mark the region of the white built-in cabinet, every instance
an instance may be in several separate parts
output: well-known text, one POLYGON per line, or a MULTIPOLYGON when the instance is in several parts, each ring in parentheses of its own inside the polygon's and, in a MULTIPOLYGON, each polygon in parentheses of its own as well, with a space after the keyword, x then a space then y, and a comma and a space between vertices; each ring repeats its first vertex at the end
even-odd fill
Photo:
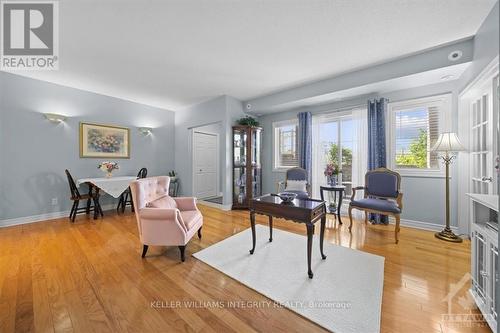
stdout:
POLYGON ((470 292, 493 332, 497 332, 497 316, 496 299, 498 280, 498 216, 499 200, 498 196, 499 176, 495 169, 495 158, 499 153, 498 141, 500 136, 499 115, 500 96, 499 91, 499 60, 498 55, 459 95, 459 105, 458 134, 467 151, 459 155, 457 163, 458 183, 458 222, 459 232, 470 236, 471 242, 471 285, 470 292), (496 228, 490 226, 496 224, 496 228))
POLYGON ((476 194, 469 194, 470 199, 471 243, 471 277, 472 281, 470 291, 476 303, 492 330, 496 333, 497 327, 496 288, 498 282, 498 231, 488 226, 488 222, 498 223, 498 195, 476 194))
POLYGON ((459 154, 456 165, 458 192, 458 225, 459 233, 472 236, 469 218, 470 214, 467 193, 494 195, 498 194, 497 189, 498 175, 494 167, 498 149, 499 97, 498 93, 499 79, 499 60, 497 56, 464 90, 459 95, 458 124, 458 136, 467 151, 459 154))

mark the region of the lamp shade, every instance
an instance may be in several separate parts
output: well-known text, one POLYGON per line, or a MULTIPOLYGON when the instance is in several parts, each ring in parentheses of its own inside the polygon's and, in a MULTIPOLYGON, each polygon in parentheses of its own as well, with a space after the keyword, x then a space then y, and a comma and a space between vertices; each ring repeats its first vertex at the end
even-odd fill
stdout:
POLYGON ((456 133, 450 132, 446 132, 441 134, 440 134, 435 144, 431 149, 432 151, 441 152, 457 152, 466 150, 460 142, 456 133))

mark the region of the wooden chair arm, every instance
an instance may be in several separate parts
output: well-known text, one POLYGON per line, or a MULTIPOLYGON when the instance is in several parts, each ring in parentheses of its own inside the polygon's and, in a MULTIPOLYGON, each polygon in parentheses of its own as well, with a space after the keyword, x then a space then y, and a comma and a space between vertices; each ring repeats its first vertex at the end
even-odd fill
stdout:
POLYGON ((398 196, 396 200, 398 206, 401 211, 402 211, 403 207, 403 203, 402 201, 403 197, 403 193, 398 193, 398 196))
POLYGON ((363 190, 366 188, 363 186, 356 186, 358 187, 353 187, 352 190, 351 201, 353 201, 356 193, 356 190, 363 190))

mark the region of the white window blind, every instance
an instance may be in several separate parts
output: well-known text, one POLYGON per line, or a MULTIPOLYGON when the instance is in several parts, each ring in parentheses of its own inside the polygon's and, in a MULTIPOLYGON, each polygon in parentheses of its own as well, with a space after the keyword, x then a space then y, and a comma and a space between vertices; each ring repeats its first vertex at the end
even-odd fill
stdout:
POLYGON ((451 106, 451 96, 447 94, 443 95, 395 102, 388 104, 388 140, 387 144, 388 148, 388 164, 390 168, 396 169, 404 175, 437 175, 443 172, 438 154, 430 150, 437 140, 440 133, 449 129, 450 124, 446 122, 450 120, 451 106))
POLYGON ((298 129, 297 122, 293 121, 287 121, 289 122, 284 122, 273 124, 274 130, 274 146, 275 154, 274 160, 275 168, 287 168, 299 166, 298 153, 298 129))

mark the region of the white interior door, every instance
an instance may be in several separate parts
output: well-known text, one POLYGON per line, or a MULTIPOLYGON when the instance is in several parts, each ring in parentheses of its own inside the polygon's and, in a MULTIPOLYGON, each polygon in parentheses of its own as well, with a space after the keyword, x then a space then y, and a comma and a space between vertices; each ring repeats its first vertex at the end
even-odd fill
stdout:
POLYGON ((204 133, 195 131, 193 134, 193 192, 195 197, 202 198, 214 197, 218 195, 217 188, 218 178, 217 171, 218 149, 217 150, 218 139, 216 134, 204 133))
POLYGON ((494 186, 495 177, 493 152, 496 151, 495 142, 495 138, 496 134, 494 130, 495 114, 493 109, 498 106, 493 99, 493 81, 489 81, 472 99, 470 105, 471 123, 470 141, 471 183, 471 192, 482 194, 494 194, 495 189, 494 186))

